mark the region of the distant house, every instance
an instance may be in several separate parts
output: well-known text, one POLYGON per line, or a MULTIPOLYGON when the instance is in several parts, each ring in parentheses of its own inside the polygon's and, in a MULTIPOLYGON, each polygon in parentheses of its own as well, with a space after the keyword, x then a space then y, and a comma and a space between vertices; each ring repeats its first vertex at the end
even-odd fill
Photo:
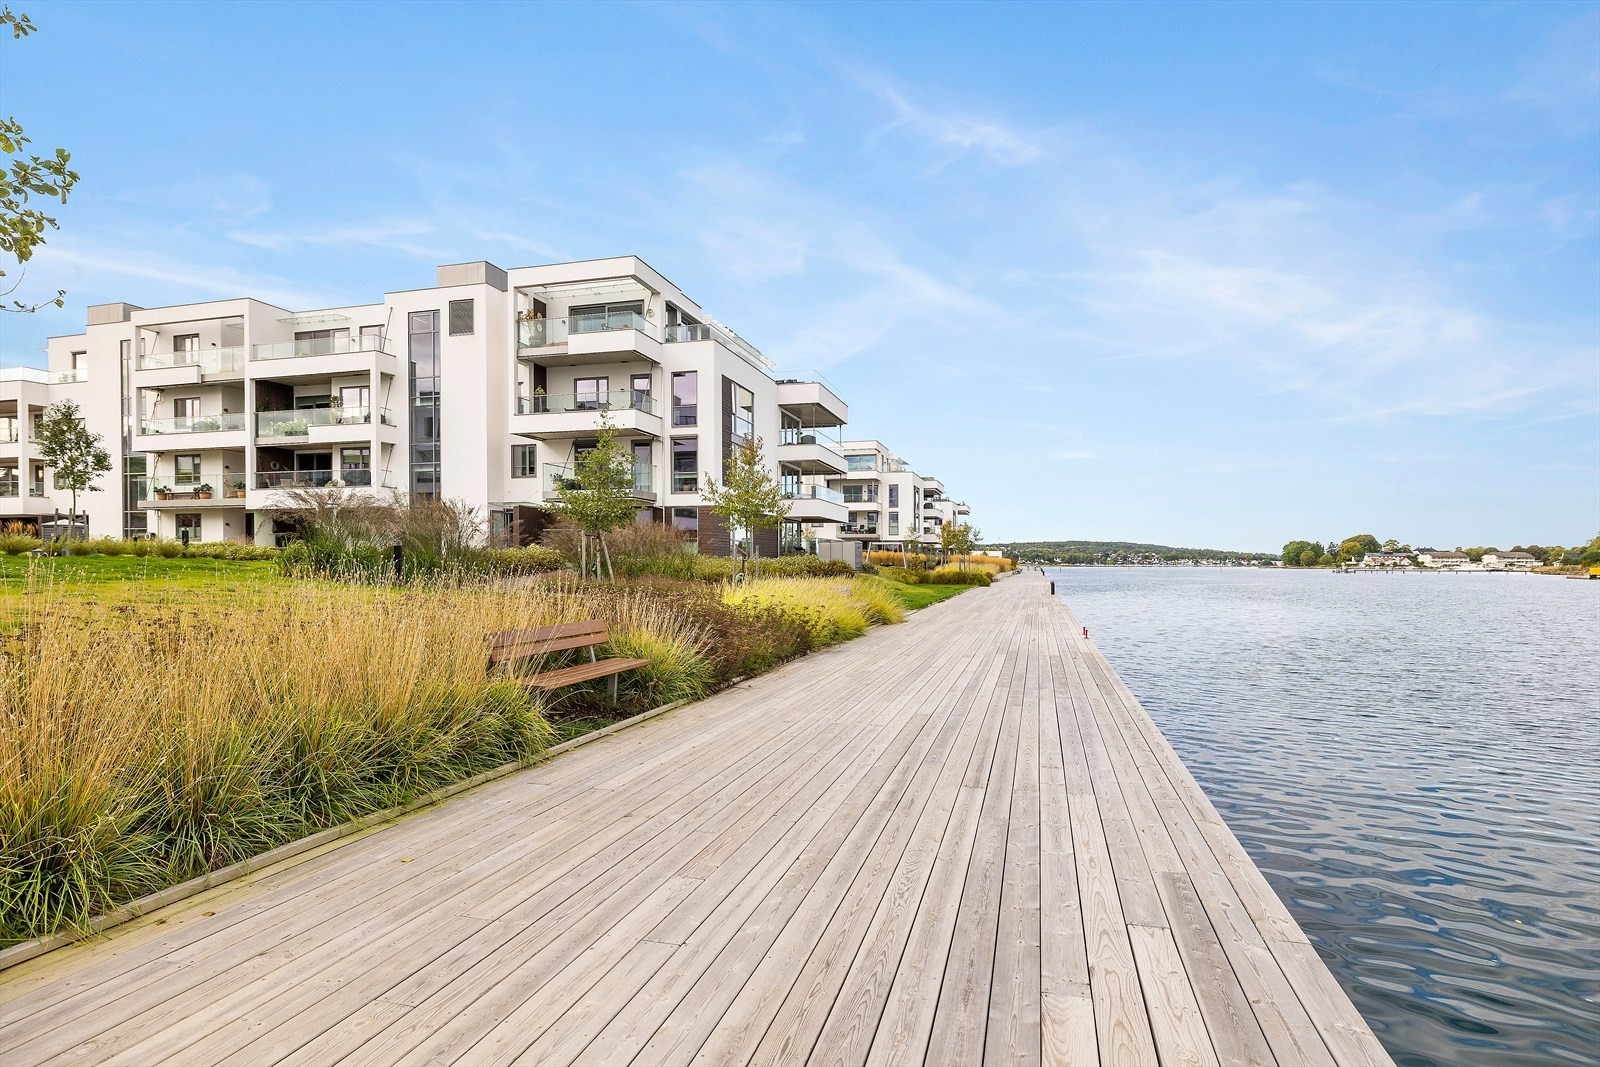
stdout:
POLYGON ((1363 559, 1363 565, 1371 567, 1400 566, 1411 566, 1412 560, 1410 553, 1396 551, 1392 552, 1377 551, 1379 552, 1368 552, 1363 559))
POLYGON ((1503 570, 1527 570, 1533 567, 1541 565, 1541 561, 1530 553, 1519 551, 1510 551, 1506 552, 1485 553, 1481 562, 1490 569, 1503 570))
POLYGON ((1471 563, 1469 556, 1462 552, 1425 548, 1417 550, 1416 555, 1417 562, 1424 567, 1439 569, 1451 569, 1460 568, 1471 563))

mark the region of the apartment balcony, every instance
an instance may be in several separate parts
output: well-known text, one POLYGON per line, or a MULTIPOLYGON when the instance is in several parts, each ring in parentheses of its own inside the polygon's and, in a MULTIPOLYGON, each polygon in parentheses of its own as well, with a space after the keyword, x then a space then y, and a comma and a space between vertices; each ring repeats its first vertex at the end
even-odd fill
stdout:
MULTIPOLYGON (((563 492, 583 491, 580 484, 576 479, 572 465, 547 463, 543 465, 542 482, 545 500, 558 499, 563 492)), ((633 483, 631 495, 636 500, 653 503, 657 498, 653 465, 635 464, 633 470, 633 483)))
POLYGON ((530 362, 566 366, 576 366, 637 358, 659 364, 662 343, 656 326, 635 312, 611 312, 517 321, 518 359, 530 362))
POLYGON ((400 369, 399 359, 391 351, 390 340, 380 334, 296 340, 251 346, 249 357, 252 376, 282 381, 314 380, 353 374, 369 374, 374 370, 381 374, 396 375, 400 369))
POLYGON ((658 403, 648 394, 635 391, 621 391, 598 397, 594 394, 539 394, 519 396, 516 402, 516 411, 511 420, 511 433, 532 439, 547 440, 594 438, 605 418, 622 436, 658 438, 664 433, 658 403))
POLYGON ((398 430, 390 409, 366 407, 329 407, 256 412, 255 438, 258 443, 286 447, 328 445, 371 442, 376 434, 379 442, 393 444, 398 443, 398 430))
POLYGON ((970 507, 964 503, 956 503, 954 506, 954 514, 960 516, 969 515, 971 511, 970 507))
POLYGON ((239 345, 199 350, 143 354, 137 358, 134 369, 134 383, 137 388, 158 388, 172 386, 194 385, 243 379, 248 361, 246 346, 239 345))
POLYGON ((753 366, 765 372, 774 365, 765 355, 729 329, 710 323, 669 325, 663 329, 663 343, 672 344, 709 342, 718 344, 737 355, 753 366))
POLYGON ((88 378, 88 372, 87 367, 79 367, 65 371, 49 373, 46 380, 49 385, 62 385, 86 382, 88 378))
POLYGON ((339 470, 324 469, 314 470, 258 471, 252 476, 246 504, 253 510, 268 510, 284 506, 287 493, 309 493, 315 495, 321 491, 353 493, 376 500, 386 499, 394 486, 393 476, 386 470, 380 471, 369 468, 344 468, 339 470))
POLYGON ((840 536, 850 538, 874 538, 878 535, 879 525, 875 523, 858 523, 844 522, 838 527, 840 536))
POLYGON ((848 518, 849 512, 842 494, 835 490, 813 485, 801 485, 790 489, 785 495, 785 501, 789 508, 788 518, 796 521, 844 523, 848 518))
POLYGON ((253 489, 264 490, 367 488, 392 488, 392 479, 387 472, 380 473, 368 468, 347 468, 339 470, 258 471, 254 476, 253 489))
POLYGON ((54 510, 46 496, 44 486, 38 483, 28 483, 16 477, 0 478, 0 515, 9 518, 24 516, 34 516, 54 510))
POLYGON ((813 430, 789 428, 781 430, 777 452, 778 463, 797 469, 799 473, 813 475, 836 475, 846 473, 846 461, 838 446, 813 430))
POLYGON ((248 427, 248 416, 243 412, 169 418, 144 418, 140 420, 133 441, 133 450, 143 452, 182 451, 197 451, 219 448, 243 448, 245 444, 244 433, 248 427))
POLYGON ((140 508, 160 510, 185 510, 223 508, 241 508, 246 506, 245 491, 236 474, 217 475, 218 483, 204 482, 192 485, 154 486, 147 489, 148 496, 138 502, 140 508))
POLYGON ((819 382, 786 380, 777 382, 777 402, 780 407, 797 416, 803 425, 817 427, 839 427, 848 422, 848 408, 844 401, 829 387, 819 382))

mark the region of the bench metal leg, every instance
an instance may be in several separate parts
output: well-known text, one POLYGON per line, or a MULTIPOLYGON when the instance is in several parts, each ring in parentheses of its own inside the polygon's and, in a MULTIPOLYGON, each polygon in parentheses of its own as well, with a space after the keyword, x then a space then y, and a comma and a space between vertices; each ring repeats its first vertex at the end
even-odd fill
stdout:
POLYGON ((608 677, 608 684, 610 700, 613 705, 617 704, 618 698, 618 676, 614 674, 608 677))

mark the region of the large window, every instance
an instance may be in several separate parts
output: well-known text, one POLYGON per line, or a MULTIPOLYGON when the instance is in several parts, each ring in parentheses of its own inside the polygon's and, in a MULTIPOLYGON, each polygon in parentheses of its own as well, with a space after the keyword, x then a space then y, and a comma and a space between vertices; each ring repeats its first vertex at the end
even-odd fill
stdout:
POLYGON ((631 400, 632 404, 642 407, 648 408, 648 404, 652 391, 652 376, 648 374, 635 374, 630 377, 631 400))
POLYGON ((691 507, 676 507, 671 510, 672 524, 673 528, 686 536, 687 543, 698 549, 698 509, 691 507))
POLYGON ((696 370, 687 372, 677 372, 672 375, 672 425, 676 427, 697 426, 698 394, 696 370))
POLYGON ((511 478, 533 478, 537 476, 536 463, 536 446, 532 444, 512 445, 511 460, 511 478))
POLYGON ((888 513, 888 535, 893 536, 897 535, 899 531, 899 516, 897 512, 892 511, 888 513))
POLYGON ((176 364, 187 364, 195 362, 198 358, 199 346, 199 334, 187 334, 173 336, 173 350, 175 357, 173 361, 176 364))
POLYGON ((868 454, 847 455, 847 469, 851 471, 872 471, 877 469, 876 455, 868 454))
POLYGON ((754 397, 753 392, 736 383, 732 383, 732 412, 731 443, 736 446, 741 445, 754 436, 755 431, 754 408, 754 397))
POLYGON ((173 414, 176 419, 194 418, 200 415, 200 401, 198 397, 184 397, 173 399, 173 414))
POLYGON ((899 490, 900 486, 896 483, 891 483, 888 488, 888 504, 892 507, 899 507, 899 490))
POLYGON ((202 529, 202 515, 198 513, 180 513, 175 516, 176 534, 178 539, 192 542, 200 540, 202 529))
POLYGON ((201 484, 201 456, 197 454, 181 454, 174 457, 174 485, 179 486, 193 486, 201 484))
POLYGON ((672 492, 696 492, 698 485, 698 439, 694 437, 676 437, 671 439, 672 453, 672 492))
POLYGON ((437 500, 440 489, 439 359, 439 313, 435 311, 411 312, 408 316, 408 353, 410 385, 412 451, 410 487, 413 499, 437 500))

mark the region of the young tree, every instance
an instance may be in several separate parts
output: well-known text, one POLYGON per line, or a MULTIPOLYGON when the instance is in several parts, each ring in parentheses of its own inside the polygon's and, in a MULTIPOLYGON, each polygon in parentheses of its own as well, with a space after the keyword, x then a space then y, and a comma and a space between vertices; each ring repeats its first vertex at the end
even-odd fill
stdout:
POLYGON ((557 515, 572 522, 581 531, 579 576, 588 577, 592 555, 594 577, 599 578, 603 572, 614 580, 605 534, 635 519, 639 508, 633 498, 634 480, 633 457, 623 446, 608 415, 603 413, 595 447, 578 455, 574 463, 574 477, 556 487, 558 499, 551 508, 557 515))
MULTIPOLYGON (((65 202, 79 175, 67 167, 71 155, 58 147, 51 156, 24 154, 24 147, 31 143, 16 118, 0 118, 0 151, 7 159, 0 167, 0 250, 13 256, 19 265, 26 264, 36 247, 45 243, 47 229, 60 229, 57 220, 30 204, 30 198, 37 197, 65 202)), ((16 40, 35 31, 29 16, 12 12, 8 6, 0 10, 0 27, 10 26, 16 40)), ((64 290, 58 290, 54 298, 35 304, 13 301, 6 311, 31 312, 48 304, 64 307, 64 290)), ((2 295, 9 295, 20 283, 20 279, 2 295)))
POLYGON ((52 469, 55 486, 71 492, 70 523, 75 536, 77 525, 77 499, 80 492, 100 490, 94 483, 97 478, 113 469, 109 453, 103 445, 101 436, 90 432, 84 424, 77 403, 66 399, 48 407, 41 418, 36 434, 40 452, 47 466, 52 469))
POLYGON ((939 535, 941 552, 946 562, 956 553, 960 535, 959 528, 961 524, 953 521, 941 525, 939 535))
MULTIPOLYGON (((750 562, 759 573, 759 553, 756 541, 758 530, 779 527, 789 512, 789 505, 785 502, 781 485, 764 461, 762 438, 747 438, 734 449, 724 467, 723 480, 720 485, 706 473, 703 495, 712 510, 727 522, 731 534, 742 529, 750 538, 750 562)), ((735 539, 730 535, 730 547, 735 539)))
MULTIPOLYGON (((949 537, 951 551, 958 556, 958 569, 965 570, 968 562, 967 557, 972 554, 981 540, 981 531, 967 523, 954 522, 947 524, 951 531, 949 537)), ((941 544, 944 544, 944 532, 941 530, 941 544)))

